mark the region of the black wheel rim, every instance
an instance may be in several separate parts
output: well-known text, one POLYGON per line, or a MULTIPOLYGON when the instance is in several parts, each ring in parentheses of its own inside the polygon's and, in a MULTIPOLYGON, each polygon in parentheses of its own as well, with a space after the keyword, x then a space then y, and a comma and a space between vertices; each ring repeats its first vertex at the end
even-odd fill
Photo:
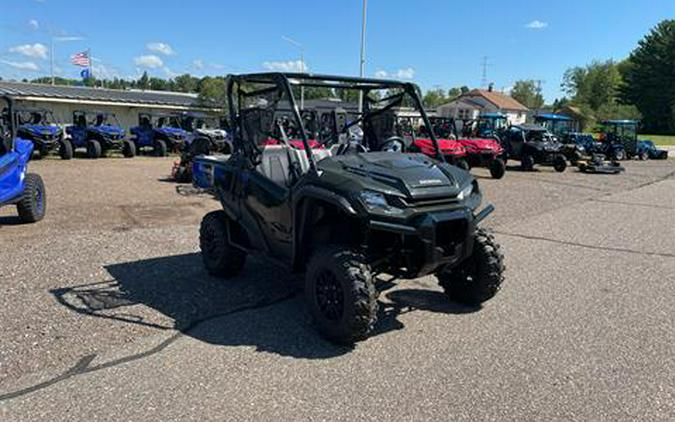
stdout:
POLYGON ((344 299, 342 286, 333 273, 328 271, 323 271, 317 275, 316 286, 316 300, 318 308, 322 315, 327 319, 331 321, 337 321, 343 316, 344 299))

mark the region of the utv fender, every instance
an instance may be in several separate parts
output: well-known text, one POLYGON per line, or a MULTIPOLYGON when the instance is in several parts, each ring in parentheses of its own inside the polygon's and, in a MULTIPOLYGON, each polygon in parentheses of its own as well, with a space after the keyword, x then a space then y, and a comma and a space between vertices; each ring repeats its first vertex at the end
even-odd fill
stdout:
POLYGON ((348 216, 353 217, 357 217, 357 211, 347 199, 328 190, 314 186, 308 186, 299 189, 293 200, 293 205, 294 225, 295 229, 293 237, 293 271, 302 271, 304 264, 308 257, 308 253, 307 246, 305 241, 308 233, 312 231, 312 227, 309 220, 316 204, 321 204, 330 206, 348 216))
POLYGON ((297 207, 300 202, 306 199, 317 199, 334 205, 339 209, 349 215, 357 216, 357 211, 347 199, 330 191, 329 190, 314 186, 306 186, 298 190, 293 200, 293 207, 297 212, 297 207))

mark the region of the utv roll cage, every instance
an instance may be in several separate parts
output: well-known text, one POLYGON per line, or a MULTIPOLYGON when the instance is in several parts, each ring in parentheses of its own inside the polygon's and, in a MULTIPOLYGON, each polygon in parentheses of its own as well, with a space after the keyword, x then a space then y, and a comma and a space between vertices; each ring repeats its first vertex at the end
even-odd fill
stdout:
POLYGON ((0 98, 0 105, 3 101, 6 105, 0 111, 0 156, 1 156, 13 150, 17 129, 16 110, 14 106, 14 101, 12 97, 3 94, 0 98))
POLYGON ((75 110, 73 113, 73 124, 81 126, 102 126, 107 124, 113 126, 120 126, 120 124, 115 113, 111 112, 96 110, 75 110), (91 116, 94 116, 90 119, 87 119, 91 116))
MULTIPOLYGON (((234 126, 234 151, 249 159, 251 165, 255 165, 261 153, 260 145, 275 124, 275 113, 279 101, 285 98, 290 106, 290 112, 309 163, 309 171, 316 172, 316 163, 310 147, 310 139, 293 91, 301 87, 322 88, 337 90, 356 91, 362 93, 361 114, 344 126, 343 130, 364 123, 364 132, 368 132, 372 118, 403 104, 406 95, 412 99, 413 105, 420 114, 425 126, 431 128, 431 124, 422 104, 417 86, 411 83, 377 79, 336 76, 302 73, 286 73, 270 72, 241 75, 229 75, 228 80, 228 99, 229 113, 234 126), (372 98, 369 93, 386 89, 387 95, 383 98, 372 98)), ((444 161, 435 134, 430 129, 429 134, 438 160, 444 161)))
POLYGON ((15 114, 18 125, 27 124, 32 124, 36 125, 41 124, 58 124, 51 110, 46 108, 30 107, 21 107, 13 109, 15 114))

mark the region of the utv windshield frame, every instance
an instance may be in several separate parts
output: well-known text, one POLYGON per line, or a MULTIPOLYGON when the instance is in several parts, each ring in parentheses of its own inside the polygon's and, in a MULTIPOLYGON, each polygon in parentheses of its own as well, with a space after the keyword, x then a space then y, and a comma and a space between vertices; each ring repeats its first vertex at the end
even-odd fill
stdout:
MULTIPOLYGON (((230 120, 236 128, 234 132, 234 150, 253 162, 260 152, 257 142, 251 142, 245 131, 245 124, 242 120, 242 110, 267 110, 262 107, 245 105, 246 99, 270 95, 274 104, 268 108, 275 112, 281 99, 285 97, 289 104, 291 114, 297 128, 312 172, 317 172, 316 165, 309 143, 310 138, 305 127, 300 109, 293 93, 293 88, 324 88, 362 92, 361 115, 349 123, 345 128, 359 124, 373 115, 401 105, 406 95, 412 100, 413 106, 420 114, 426 127, 432 128, 419 95, 419 88, 413 83, 379 79, 299 73, 290 73, 270 72, 228 76, 227 93, 230 120), (401 91, 381 99, 373 99, 368 94, 375 90, 401 91), (390 103, 371 112, 372 106, 390 101, 390 103)), ((429 135, 436 151, 436 157, 440 162, 445 160, 439 148, 437 138, 431 128, 429 135)))

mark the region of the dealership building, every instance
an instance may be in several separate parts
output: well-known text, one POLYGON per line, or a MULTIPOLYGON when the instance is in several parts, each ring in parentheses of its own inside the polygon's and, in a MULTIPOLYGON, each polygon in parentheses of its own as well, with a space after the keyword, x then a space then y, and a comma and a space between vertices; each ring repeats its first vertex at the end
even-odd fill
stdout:
POLYGON ((17 107, 22 108, 43 108, 51 110, 58 121, 63 124, 72 124, 72 113, 77 110, 114 112, 122 127, 129 128, 138 125, 138 113, 143 112, 171 112, 200 111, 216 117, 223 113, 220 109, 203 105, 195 94, 172 92, 134 90, 119 90, 73 86, 57 86, 42 84, 0 81, 0 95, 8 95, 14 99, 17 107))

